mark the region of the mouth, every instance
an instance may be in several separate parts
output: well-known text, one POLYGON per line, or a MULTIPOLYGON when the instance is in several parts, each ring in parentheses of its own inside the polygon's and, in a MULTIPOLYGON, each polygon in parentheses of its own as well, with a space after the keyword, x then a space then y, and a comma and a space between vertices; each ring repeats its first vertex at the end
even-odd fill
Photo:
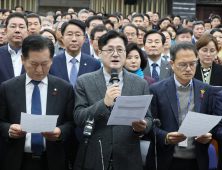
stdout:
POLYGON ((135 65, 130 66, 133 68, 134 68, 138 67, 135 65))
POLYGON ((120 62, 118 61, 120 60, 112 60, 111 62, 115 64, 120 62))

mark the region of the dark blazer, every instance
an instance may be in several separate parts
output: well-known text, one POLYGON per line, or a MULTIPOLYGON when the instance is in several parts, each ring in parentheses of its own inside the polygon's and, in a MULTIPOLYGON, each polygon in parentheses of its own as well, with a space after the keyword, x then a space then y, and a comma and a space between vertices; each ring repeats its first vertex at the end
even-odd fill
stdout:
MULTIPOLYGON (((1 47, 0 48, 0 85, 5 81, 10 79, 14 77, 14 72, 12 62, 11 55, 8 51, 8 45, 6 45, 1 47)), ((21 74, 25 73, 25 70, 23 65, 22 67, 21 74)))
POLYGON ((154 83, 155 83, 155 79, 147 76, 145 75, 144 74, 144 78, 147 82, 149 86, 154 83))
MULTIPOLYGON (((215 86, 222 86, 222 65, 217 64, 214 62, 213 61, 211 76, 210 81, 210 85, 215 86)), ((202 77, 201 68, 200 60, 198 60, 198 64, 196 68, 196 72, 194 76, 194 78, 199 79, 197 80, 203 81, 202 77)))
MULTIPOLYGON (((3 83, 2 83, 0 91, 0 135, 7 143, 6 151, 5 152, 3 166, 3 170, 19 170, 22 162, 25 140, 25 136, 21 138, 17 139, 10 138, 8 132, 11 124, 20 124, 20 120, 21 112, 26 112, 26 101, 25 86, 26 74, 22 75, 14 78, 3 83)), ((62 142, 54 142, 46 140, 46 145, 48 162, 48 166, 50 170, 65 170, 65 162, 63 144, 62 144, 67 138, 70 133, 70 129, 74 126, 73 117, 74 97, 74 93, 72 85, 54 76, 48 75, 48 87, 46 115, 59 115, 56 126, 61 129, 62 135, 62 142), (53 95, 55 87, 57 89, 56 94, 57 95, 53 95)))
POLYGON ((147 55, 145 51, 143 49, 142 51, 143 53, 145 58, 147 58, 147 55))
POLYGON ((152 23, 152 29, 154 29, 158 31, 160 28, 156 25, 152 23))
POLYGON ((84 42, 82 47, 81 48, 81 52, 82 52, 88 55, 91 55, 90 50, 90 42, 88 38, 86 38, 84 42))
MULTIPOLYGON (((169 62, 161 59, 161 66, 160 70, 159 81, 160 81, 169 77, 172 75, 173 75, 173 71, 171 66, 169 62)), ((149 61, 148 59, 147 61, 147 65, 145 69, 143 71, 144 75, 149 76, 147 77, 152 77, 150 72, 149 61)))
MULTIPOLYGON (((105 169, 107 169, 111 154, 113 149, 113 164, 115 170, 142 170, 143 168, 139 140, 140 142, 139 135, 147 133, 151 129, 152 121, 151 113, 149 108, 144 119, 148 123, 145 130, 137 134, 133 132, 132 126, 107 126, 108 119, 111 113, 109 109, 105 106, 104 101, 105 94, 107 89, 102 67, 101 69, 95 72, 86 74, 82 76, 78 77, 75 87, 75 100, 74 119, 77 126, 81 127, 85 127, 85 120, 89 117, 95 121, 95 126, 91 137, 89 143, 86 155, 85 162, 85 169, 96 170, 102 170, 102 162, 101 153, 103 156, 104 165, 105 169), (99 140, 102 140, 100 145, 99 140)), ((147 95, 149 94, 149 90, 146 81, 137 75, 130 73, 123 69, 124 82, 121 95, 124 96, 147 95)), ((74 168, 76 170, 80 170, 82 165, 85 147, 84 140, 82 140, 79 149, 74 168)))
MULTIPOLYGON (((156 128, 157 146, 157 154, 158 170, 165 170, 169 168, 173 155, 175 145, 171 144, 165 146, 165 141, 167 133, 172 132, 178 131, 179 127, 178 108, 175 87, 174 75, 162 81, 157 83, 150 86, 150 91, 152 95, 153 93, 153 98, 151 104, 151 112, 153 117, 160 119, 161 123, 160 128, 156 128)), ((193 80, 194 97, 195 105, 195 112, 208 114, 212 114, 212 100, 213 98, 211 86, 198 80, 194 79, 193 80), (201 97, 201 90, 205 90, 204 96, 203 100, 201 97)), ((195 141, 195 150, 197 158, 198 165, 200 170, 209 170, 209 162, 208 151, 209 143, 205 145, 195 141)), ((151 130, 148 136, 151 140, 151 142, 146 160, 146 169, 153 170, 155 169, 155 159, 154 134, 151 130)))

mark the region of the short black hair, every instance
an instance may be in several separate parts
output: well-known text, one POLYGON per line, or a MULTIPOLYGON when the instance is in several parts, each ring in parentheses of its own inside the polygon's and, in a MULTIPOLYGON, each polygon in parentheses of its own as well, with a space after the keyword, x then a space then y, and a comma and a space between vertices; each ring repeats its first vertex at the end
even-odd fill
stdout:
POLYGON ((90 24, 91 21, 96 20, 101 20, 103 23, 103 19, 102 16, 100 16, 94 15, 96 16, 91 16, 86 19, 85 23, 87 28, 89 28, 90 24))
POLYGON ((90 34, 90 39, 93 40, 94 40, 95 36, 96 31, 97 32, 101 32, 106 31, 108 32, 107 28, 103 25, 97 25, 97 26, 93 28, 90 34))
POLYGON ((2 24, 0 24, 0 28, 6 28, 6 26, 2 24))
POLYGON ((98 14, 102 14, 103 16, 103 13, 101 12, 97 12, 96 15, 98 14))
POLYGON ((89 12, 91 12, 95 15, 97 15, 95 11, 91 9, 89 9, 89 12))
POLYGON ((143 14, 145 18, 145 15, 148 19, 150 22, 150 18, 148 14, 143 14))
POLYGON ((192 37, 193 33, 192 30, 185 28, 180 28, 182 29, 178 29, 176 33, 176 37, 177 37, 181 34, 188 33, 190 33, 192 37))
POLYGON ((15 12, 13 13, 12 13, 7 17, 6 22, 6 29, 8 25, 8 24, 10 20, 10 19, 15 18, 20 18, 24 20, 26 24, 28 30, 28 22, 23 13, 19 12, 15 12))
POLYGON ((50 29, 45 29, 41 31, 38 33, 42 35, 44 32, 47 32, 53 35, 53 36, 55 40, 56 43, 57 41, 57 39, 54 31, 50 29))
POLYGON ((64 34, 65 30, 68 25, 75 25, 78 26, 83 32, 85 37, 85 30, 86 28, 85 23, 79 20, 74 19, 70 19, 68 22, 65 22, 62 24, 61 31, 62 36, 64 36, 64 34))
POLYGON ((123 16, 124 15, 120 12, 114 12, 113 14, 118 16, 119 17, 123 16))
POLYGON ((146 33, 147 31, 147 29, 145 27, 141 26, 137 26, 138 30, 140 30, 146 33))
POLYGON ((67 15, 71 15, 70 16, 72 20, 72 16, 71 13, 66 12, 62 14, 61 18, 62 18, 67 15))
POLYGON ((177 17, 178 18, 181 20, 181 19, 180 15, 175 15, 173 19, 177 17))
POLYGON ((188 22, 192 22, 197 21, 197 18, 192 16, 193 17, 189 16, 186 18, 186 24, 187 26, 188 22))
POLYGON ((11 15, 12 11, 8 9, 5 9, 2 11, 2 15, 4 15, 4 13, 9 12, 11 15))
POLYGON ((157 14, 159 17, 159 13, 157 12, 153 12, 153 14, 157 14))
POLYGON ((109 24, 111 25, 114 30, 114 25, 111 20, 107 19, 103 21, 104 25, 109 24))
POLYGON ((114 17, 117 18, 118 23, 119 21, 119 17, 117 15, 111 14, 112 15, 108 15, 108 20, 110 17, 114 17))
POLYGON ((202 21, 195 21, 192 25, 192 31, 194 29, 196 25, 200 25, 200 24, 205 28, 204 22, 202 21))
POLYGON ((169 24, 168 24, 166 28, 167 28, 171 27, 175 32, 176 34, 177 32, 177 30, 175 26, 173 26, 175 25, 171 23, 169 24))
POLYGON ((144 21, 144 17, 143 14, 139 13, 136 13, 136 14, 132 16, 131 22, 133 22, 133 21, 135 17, 139 17, 142 18, 143 22, 144 21))
POLYGON ((221 22, 221 17, 219 15, 215 14, 211 16, 211 22, 216 18, 218 18, 221 22))
POLYGON ((123 19, 123 20, 127 19, 130 23, 130 20, 126 17, 124 18, 123 19))
POLYGON ((134 13, 138 13, 136 11, 132 11, 134 12, 130 12, 132 13, 128 15, 131 15, 134 13))
POLYGON ((60 11, 62 14, 62 10, 60 9, 58 9, 54 12, 57 13, 55 12, 60 11))
POLYGON ((56 21, 56 20, 60 15, 62 18, 62 14, 57 14, 56 16, 55 14, 54 21, 56 21))
POLYGON ((211 23, 211 21, 212 20, 208 19, 203 23, 211 23))
POLYGON ((195 46, 195 45, 192 44, 192 43, 185 41, 181 41, 183 42, 177 42, 173 44, 170 48, 170 58, 173 62, 175 61, 177 52, 181 50, 192 50, 194 52, 196 57, 197 57, 197 50, 195 46))
POLYGON ((211 30, 210 33, 212 36, 215 32, 219 32, 222 33, 222 30, 218 28, 215 28, 211 30))
POLYGON ((222 24, 220 24, 215 27, 216 28, 222 28, 222 24))
POLYGON ((122 33, 124 33, 125 28, 128 27, 132 27, 136 29, 136 33, 138 37, 138 29, 134 24, 130 23, 126 25, 122 28, 122 33))
POLYGON ((31 18, 38 18, 39 20, 40 26, 41 24, 41 19, 39 15, 35 13, 31 13, 31 14, 26 15, 26 19, 31 18))
POLYGON ((16 6, 15 7, 15 11, 16 9, 17 8, 21 8, 23 12, 23 7, 19 5, 18 5, 16 6))
POLYGON ((163 33, 163 32, 167 32, 170 36, 170 37, 172 41, 172 33, 171 32, 166 29, 168 28, 163 27, 165 28, 163 28, 157 31, 163 33))
POLYGON ((123 41, 124 42, 124 46, 126 47, 128 43, 128 39, 127 38, 122 32, 118 32, 115 30, 111 30, 109 31, 105 34, 100 37, 98 41, 99 50, 103 50, 102 49, 107 43, 110 39, 119 38, 121 38, 123 41))
POLYGON ((145 45, 147 37, 149 36, 147 35, 155 34, 159 34, 162 38, 162 44, 164 44, 166 40, 165 36, 162 32, 158 32, 157 30, 152 29, 148 31, 144 36, 143 41, 144 45, 145 45))
POLYGON ((22 54, 25 61, 29 56, 29 52, 32 51, 42 51, 46 49, 49 49, 50 53, 50 58, 52 59, 54 55, 54 46, 51 40, 39 34, 32 34, 34 35, 30 35, 25 38, 22 44, 22 54))
POLYGON ((163 21, 168 20, 171 24, 171 20, 168 18, 161 18, 158 22, 159 25, 161 25, 163 21))
POLYGON ((146 67, 147 65, 147 60, 142 51, 140 47, 135 43, 131 43, 127 45, 126 50, 126 57, 127 57, 129 53, 133 50, 137 50, 139 54, 141 61, 140 67, 143 71, 146 67))

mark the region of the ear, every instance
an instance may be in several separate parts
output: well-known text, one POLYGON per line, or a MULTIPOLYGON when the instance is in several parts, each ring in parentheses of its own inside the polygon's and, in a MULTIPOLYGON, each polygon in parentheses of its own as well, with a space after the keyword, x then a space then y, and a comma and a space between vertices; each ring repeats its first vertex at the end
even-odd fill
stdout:
POLYGON ((84 36, 84 42, 86 40, 86 36, 84 36))
POLYGON ((23 65, 25 65, 25 61, 23 55, 21 55, 22 66, 23 65))
POLYGON ((60 37, 62 41, 64 41, 64 37, 62 36, 60 37))
POLYGON ((93 45, 93 40, 90 39, 90 43, 92 47, 93 45))
POLYGON ((7 29, 5 27, 4 31, 6 34, 7 36, 7 29))
POLYGON ((169 62, 173 70, 174 70, 174 63, 171 59, 170 62, 169 62))

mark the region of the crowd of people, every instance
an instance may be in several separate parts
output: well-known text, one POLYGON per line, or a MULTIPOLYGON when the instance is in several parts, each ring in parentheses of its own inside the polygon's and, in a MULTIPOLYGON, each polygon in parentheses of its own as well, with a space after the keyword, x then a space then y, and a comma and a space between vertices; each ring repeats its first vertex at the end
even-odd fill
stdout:
POLYGON ((126 16, 119 12, 109 14, 83 9, 77 12, 73 8, 69 8, 67 12, 59 9, 42 15, 31 11, 24 11, 22 6, 17 6, 12 10, 4 9, 0 10, 0 130, 0 170, 80 170, 84 169, 99 170, 156 170, 179 170, 209 170, 208 148, 211 143, 217 151, 219 161, 216 169, 222 169, 221 153, 220 149, 222 142, 222 120, 209 132, 200 136, 189 137, 177 132, 189 111, 212 115, 222 116, 222 91, 217 93, 216 102, 213 102, 213 86, 222 86, 222 30, 221 17, 216 14, 210 15, 206 21, 201 21, 192 15, 182 19, 179 15, 166 15, 161 18, 158 13, 149 11, 145 14, 134 12, 126 16), (111 126, 107 124, 117 96, 136 96, 153 94, 151 103, 143 120, 132 122, 132 126, 111 126), (21 112, 38 115, 59 115, 54 132, 28 133, 22 130, 20 124, 21 112), (140 139, 151 141, 144 166, 142 160, 140 146, 140 139), (112 83, 111 73, 114 68, 118 73, 118 83, 112 83), (161 127, 155 127, 156 135, 154 132, 153 119, 160 119, 161 127), (85 132, 91 122, 92 126, 91 133, 85 132))

